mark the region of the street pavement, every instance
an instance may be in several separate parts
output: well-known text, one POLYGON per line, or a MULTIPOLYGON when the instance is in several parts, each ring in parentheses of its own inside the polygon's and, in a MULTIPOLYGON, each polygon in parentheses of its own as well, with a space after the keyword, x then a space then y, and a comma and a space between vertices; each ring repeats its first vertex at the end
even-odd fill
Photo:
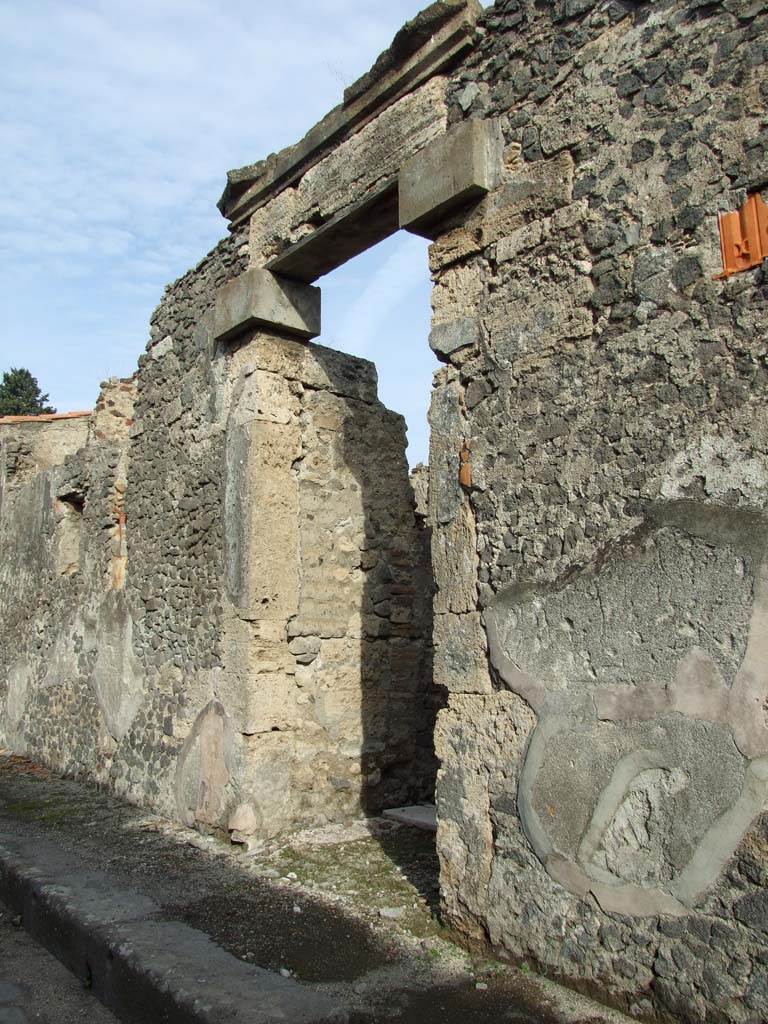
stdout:
POLYGON ((0 903, 0 1024, 118 1024, 117 1018, 111 1013, 56 959, 32 939, 22 928, 14 926, 11 913, 0 903))
POLYGON ((121 802, 101 790, 71 779, 64 779, 22 757, 0 753, 0 900, 0 982, 18 987, 0 992, 0 1024, 114 1022, 116 1018, 95 1000, 103 992, 113 1012, 149 1024, 169 1018, 188 1021, 233 1020, 261 1024, 287 1020, 295 1024, 372 1024, 394 1020, 403 1024, 619 1024, 627 1018, 537 976, 479 956, 472 957, 452 943, 435 916, 436 862, 433 834, 383 819, 353 822, 338 834, 329 826, 244 851, 220 837, 208 836, 121 802), (23 907, 24 925, 47 941, 72 968, 71 976, 8 920, 23 907), (77 979, 89 977, 93 988, 84 991, 77 979))

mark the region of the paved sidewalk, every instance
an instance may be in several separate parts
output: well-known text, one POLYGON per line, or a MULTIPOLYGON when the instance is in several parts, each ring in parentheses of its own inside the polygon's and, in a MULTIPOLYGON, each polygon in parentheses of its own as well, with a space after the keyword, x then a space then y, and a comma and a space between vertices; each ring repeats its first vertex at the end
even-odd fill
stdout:
POLYGON ((118 1024, 117 1018, 110 1012, 54 957, 29 937, 22 927, 13 926, 11 913, 0 905, 0 1024, 118 1024))
POLYGON ((368 1024, 388 1020, 411 1024, 616 1024, 627 1019, 534 975, 470 957, 450 942, 434 916, 436 878, 433 835, 382 820, 315 830, 247 852, 123 804, 86 785, 59 778, 25 760, 0 754, 0 895, 35 933, 125 1021, 221 1024, 288 1020, 308 1023, 368 1024))

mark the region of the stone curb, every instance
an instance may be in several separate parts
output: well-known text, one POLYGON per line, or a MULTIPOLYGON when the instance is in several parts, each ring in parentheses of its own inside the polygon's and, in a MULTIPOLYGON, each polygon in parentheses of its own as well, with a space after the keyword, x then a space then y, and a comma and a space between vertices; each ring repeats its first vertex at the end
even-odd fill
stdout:
POLYGON ((293 980, 243 962, 216 945, 206 934, 181 923, 161 920, 162 908, 148 898, 117 885, 109 874, 86 871, 51 843, 24 840, 0 832, 0 898, 21 920, 23 927, 78 977, 113 1013, 130 1024, 225 1024, 228 1020, 243 1024, 347 1024, 348 1012, 326 996, 312 991, 293 980))

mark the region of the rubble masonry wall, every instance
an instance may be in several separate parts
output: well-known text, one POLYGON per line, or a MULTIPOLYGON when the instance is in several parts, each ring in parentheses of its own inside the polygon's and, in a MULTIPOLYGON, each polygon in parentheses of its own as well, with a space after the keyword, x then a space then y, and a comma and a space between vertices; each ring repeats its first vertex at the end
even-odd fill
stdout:
POLYGON ((430 513, 435 581, 435 679, 452 691, 437 728, 439 848, 445 913, 459 933, 612 997, 635 1013, 691 1021, 762 1021, 768 1008, 768 822, 763 814, 768 792, 768 547, 768 447, 765 270, 756 269, 721 282, 716 212, 733 209, 766 184, 766 11, 750 3, 529 3, 505 0, 486 13, 486 35, 449 86, 449 122, 497 116, 505 138, 505 182, 473 210, 445 226, 430 252, 435 285, 432 341, 446 363, 433 392, 430 513), (456 465, 465 439, 471 454, 472 486, 461 488, 456 465))

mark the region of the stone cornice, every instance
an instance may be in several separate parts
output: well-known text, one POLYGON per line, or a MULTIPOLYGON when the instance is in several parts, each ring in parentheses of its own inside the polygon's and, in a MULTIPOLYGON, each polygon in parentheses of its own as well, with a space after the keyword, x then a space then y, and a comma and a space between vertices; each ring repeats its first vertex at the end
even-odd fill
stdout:
POLYGON ((334 146, 369 122, 391 104, 449 66, 475 45, 477 38, 476 22, 483 9, 477 0, 438 0, 402 28, 389 48, 378 58, 371 70, 345 91, 344 101, 314 126, 300 142, 257 163, 229 172, 224 192, 217 205, 233 229, 274 196, 300 179, 307 170, 322 159, 334 146))

